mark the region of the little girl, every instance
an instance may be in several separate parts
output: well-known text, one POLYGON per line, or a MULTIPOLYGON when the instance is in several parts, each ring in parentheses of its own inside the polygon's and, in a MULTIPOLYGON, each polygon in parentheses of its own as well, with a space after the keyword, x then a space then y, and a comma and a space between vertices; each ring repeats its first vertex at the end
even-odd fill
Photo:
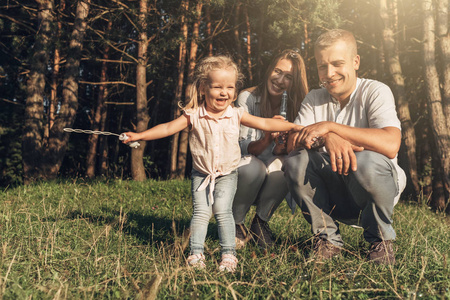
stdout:
POLYGON ((232 210, 232 204, 237 185, 237 169, 241 156, 240 148, 238 142, 240 124, 265 131, 280 132, 292 130, 301 130, 301 126, 280 120, 256 117, 246 112, 242 109, 230 106, 236 100, 238 87, 243 79, 236 64, 227 56, 213 56, 201 60, 196 67, 193 85, 188 103, 183 107, 184 114, 175 120, 159 125, 140 133, 126 132, 128 139, 123 143, 128 143, 140 140, 153 140, 162 138, 172 135, 189 127, 189 143, 193 161, 191 184, 193 203, 193 214, 190 227, 191 234, 190 241, 190 256, 186 259, 189 266, 200 268, 205 268, 204 245, 211 213, 214 213, 218 226, 222 258, 218 270, 233 272, 236 268, 238 262, 235 251, 235 228, 232 210))

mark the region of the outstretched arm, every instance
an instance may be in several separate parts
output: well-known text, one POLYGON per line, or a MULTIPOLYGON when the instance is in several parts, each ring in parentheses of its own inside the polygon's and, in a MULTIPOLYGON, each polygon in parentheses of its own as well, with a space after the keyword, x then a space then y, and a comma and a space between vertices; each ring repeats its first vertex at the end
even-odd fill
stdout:
MULTIPOLYGON (((273 132, 265 131, 261 139, 252 141, 248 144, 247 149, 248 153, 252 154, 256 156, 260 155, 264 150, 272 144, 272 141, 276 141, 278 136, 280 135, 280 132, 273 132)), ((277 115, 276 115, 272 118, 277 119, 284 121, 285 119, 284 117, 277 115)), ((277 152, 276 155, 286 154, 287 153, 277 152)))
POLYGON ((255 116, 245 112, 244 113, 241 120, 241 124, 245 125, 245 126, 270 132, 287 131, 293 130, 297 131, 301 130, 304 126, 297 125, 289 122, 274 118, 270 119, 271 118, 264 118, 255 116))
POLYGON ((124 132, 129 138, 123 141, 125 143, 129 143, 134 141, 145 140, 153 140, 163 138, 174 134, 181 131, 187 127, 189 123, 188 116, 183 115, 178 118, 172 121, 166 123, 160 124, 140 133, 130 132, 124 132))

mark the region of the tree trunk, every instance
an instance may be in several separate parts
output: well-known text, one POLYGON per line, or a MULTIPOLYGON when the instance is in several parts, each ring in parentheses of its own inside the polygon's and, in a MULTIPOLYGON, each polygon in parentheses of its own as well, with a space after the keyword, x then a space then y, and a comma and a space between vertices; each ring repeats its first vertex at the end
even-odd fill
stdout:
MULTIPOLYGON (((430 200, 430 206, 442 212, 446 207, 446 200, 444 182, 444 178, 443 169, 440 165, 440 161, 436 157, 432 157, 431 161, 432 165, 432 192, 430 200)), ((432 153, 436 153, 437 151, 436 147, 436 143, 431 143, 431 147, 432 153)))
MULTIPOLYGON (((192 84, 194 75, 194 71, 196 63, 198 45, 199 35, 199 30, 201 18, 202 4, 200 0, 196 6, 196 19, 193 25, 193 30, 189 58, 188 77, 187 79, 188 83, 185 90, 185 97, 187 100, 190 96, 190 89, 192 88, 192 84)), ((180 134, 179 146, 178 153, 177 170, 176 175, 177 178, 184 178, 186 170, 187 159, 188 139, 188 128, 185 128, 180 134)))
MULTIPOLYGON (((148 59, 147 54, 148 45, 147 24, 146 18, 149 12, 148 7, 148 0, 140 0, 139 17, 139 31, 140 29, 138 47, 138 60, 136 72, 136 104, 137 122, 136 131, 141 132, 148 129, 149 116, 147 106, 147 91, 146 68, 148 59)), ((145 170, 143 162, 143 157, 146 144, 145 142, 141 142, 141 146, 137 148, 132 148, 131 161, 131 168, 132 178, 137 181, 144 181, 146 178, 145 170)))
MULTIPOLYGON (((86 176, 89 178, 94 178, 96 169, 98 143, 100 136, 95 134, 91 134, 88 139, 88 148, 86 160, 86 176)), ((92 122, 91 130, 97 131, 100 130, 102 118, 106 110, 106 104, 105 104, 107 93, 107 89, 105 85, 100 85, 98 89, 97 103, 94 116, 92 122)), ((107 45, 104 50, 100 78, 100 82, 107 82, 107 62, 106 62, 109 58, 109 46, 107 45)), ((107 27, 107 33, 109 33, 112 27, 112 21, 109 21, 107 27)))
MULTIPOLYGON (((99 174, 103 176, 107 176, 108 172, 108 165, 109 149, 108 138, 104 136, 103 135, 100 139, 99 154, 100 152, 100 160, 98 164, 99 166, 99 174)), ((106 128, 106 121, 108 113, 108 107, 105 107, 101 117, 101 131, 107 131, 106 128)), ((121 118, 123 114, 123 111, 122 110, 120 114, 121 118)), ((113 161, 115 162, 118 160, 116 159, 113 161)))
MULTIPOLYGON (((181 111, 178 105, 182 100, 182 94, 183 88, 185 67, 186 53, 187 49, 186 44, 188 33, 188 29, 186 21, 186 15, 188 12, 189 0, 183 0, 181 5, 183 12, 181 16, 181 26, 183 39, 180 41, 179 52, 179 57, 177 65, 178 73, 178 79, 176 88, 175 92, 175 96, 174 100, 172 104, 173 112, 173 119, 177 118, 181 115, 181 111)), ((170 161, 170 178, 174 178, 177 177, 177 163, 179 139, 180 134, 177 133, 172 136, 171 144, 170 161)))
POLYGON ((212 34, 211 16, 210 7, 210 1, 207 1, 205 8, 206 24, 206 32, 207 46, 206 44, 207 54, 208 56, 212 56, 213 54, 212 34))
POLYGON ((28 184, 41 178, 41 173, 40 162, 42 161, 43 149, 43 138, 42 134, 44 130, 43 123, 43 100, 45 84, 45 75, 48 63, 53 19, 53 9, 54 5, 52 0, 39 0, 39 6, 38 19, 39 27, 37 31, 33 54, 30 66, 31 70, 27 86, 27 95, 25 111, 25 117, 22 141, 22 153, 24 177, 24 183, 28 184))
POLYGON ((444 108, 445 116, 447 116, 447 128, 449 135, 450 133, 450 68, 450 46, 449 13, 449 0, 437 0, 437 26, 436 30, 438 39, 441 57, 442 62, 443 82, 443 104, 444 108))
POLYGON ((450 141, 443 109, 440 87, 439 76, 436 68, 435 51, 435 29, 433 5, 431 0, 423 0, 422 5, 424 16, 424 43, 423 41, 425 78, 428 98, 428 107, 430 112, 430 116, 432 131, 435 143, 436 151, 432 157, 438 161, 436 165, 443 169, 441 172, 444 187, 447 194, 445 199, 434 201, 434 208, 442 210, 446 208, 440 206, 440 203, 446 203, 448 198, 450 179, 450 141))
MULTIPOLYGON (((420 155, 420 166, 423 168, 420 170, 421 178, 421 193, 422 199, 426 200, 426 204, 428 204, 428 199, 430 199, 432 195, 433 191, 432 181, 433 174, 431 152, 431 145, 434 139, 430 134, 430 126, 428 120, 423 120, 421 123, 423 129, 421 134, 421 138, 422 142, 419 147, 420 155)), ((426 102, 422 104, 425 112, 427 106, 426 102)))
MULTIPOLYGON (((309 36, 308 24, 305 21, 304 26, 304 46, 303 57, 306 59, 308 57, 309 53, 310 42, 311 40, 309 36)), ((300 46, 299 44, 298 48, 301 49, 301 45, 300 46)), ((301 44, 301 40, 300 42, 299 40, 300 44, 301 44)))
POLYGON ((82 46, 87 25, 86 20, 89 12, 90 4, 90 0, 78 1, 76 12, 75 22, 70 41, 62 87, 62 99, 58 114, 54 124, 50 132, 49 145, 45 152, 42 172, 45 178, 50 179, 56 178, 64 157, 67 147, 69 136, 63 132, 63 128, 68 127, 72 127, 75 119, 78 105, 78 80, 82 46))
POLYGON ((241 44, 240 31, 240 23, 239 18, 241 7, 241 5, 240 0, 236 0, 236 7, 234 15, 234 25, 233 34, 235 42, 236 60, 237 65, 241 65, 243 56, 242 53, 240 45, 241 44))
MULTIPOLYGON (((60 73, 61 55, 60 46, 55 42, 55 46, 53 62, 53 69, 51 83, 51 93, 49 101, 48 112, 48 119, 46 132, 45 137, 45 144, 49 145, 48 144, 49 133, 52 126, 54 122, 56 114, 57 100, 57 90, 59 83, 60 73)), ((59 41, 61 36, 62 26, 61 17, 65 8, 65 1, 61 0, 60 3, 57 14, 57 25, 56 29, 55 40, 59 41)))
POLYGON ((243 6, 243 11, 245 18, 247 33, 246 49, 248 70, 248 79, 250 83, 253 83, 252 63, 251 60, 252 53, 251 48, 251 29, 247 6, 249 4, 247 4, 243 6))
MULTIPOLYGON (((259 20, 258 25, 257 32, 256 32, 258 37, 256 41, 256 51, 255 68, 256 68, 255 72, 255 76, 254 80, 258 83, 261 82, 262 78, 264 75, 265 71, 263 68, 264 64, 262 58, 263 50, 263 40, 264 32, 265 18, 267 15, 267 6, 265 3, 261 3, 263 4, 259 6, 260 12, 259 20)), ((306 59, 307 55, 303 57, 306 59)))
MULTIPOLYGON (((397 100, 398 112, 402 127, 403 132, 402 137, 406 149, 405 149, 408 160, 407 173, 413 186, 415 196, 419 194, 418 175, 417 171, 416 148, 416 142, 415 131, 411 120, 409 108, 405 95, 405 88, 403 75, 399 57, 398 48, 394 34, 397 30, 394 25, 397 16, 388 14, 396 11, 397 10, 387 6, 387 0, 380 0, 380 9, 381 17, 384 22, 383 37, 384 47, 389 68, 389 72, 392 77, 394 87, 394 91, 397 100)), ((394 0, 394 6, 398 0, 394 0)))

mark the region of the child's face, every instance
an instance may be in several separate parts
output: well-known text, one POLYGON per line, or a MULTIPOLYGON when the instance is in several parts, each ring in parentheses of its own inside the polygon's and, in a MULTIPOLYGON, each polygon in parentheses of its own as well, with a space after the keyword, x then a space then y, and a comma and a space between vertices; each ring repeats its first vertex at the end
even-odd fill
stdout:
POLYGON ((208 80, 201 88, 201 92, 205 95, 206 109, 208 112, 214 115, 221 115, 231 103, 235 100, 236 92, 236 72, 232 69, 220 69, 212 71, 208 74, 208 80))

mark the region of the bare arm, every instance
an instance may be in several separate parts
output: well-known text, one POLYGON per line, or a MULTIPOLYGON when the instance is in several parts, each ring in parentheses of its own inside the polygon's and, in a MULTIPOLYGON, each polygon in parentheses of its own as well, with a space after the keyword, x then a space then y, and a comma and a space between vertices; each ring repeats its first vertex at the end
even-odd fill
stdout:
POLYGON ((304 127, 294 124, 289 122, 274 118, 270 119, 271 118, 264 118, 255 116, 248 113, 244 112, 241 120, 241 124, 245 125, 245 126, 270 132, 287 131, 293 130, 298 131, 304 127))
POLYGON ((248 153, 252 154, 256 156, 260 155, 271 143, 273 139, 272 134, 268 132, 265 132, 264 137, 258 140, 253 141, 248 144, 247 149, 248 153))
MULTIPOLYGON (((253 141, 248 144, 247 149, 248 153, 252 154, 256 156, 260 155, 264 150, 272 144, 272 141, 276 140, 276 139, 280 134, 280 132, 271 132, 265 131, 263 136, 261 139, 253 141)), ((277 119, 284 121, 284 117, 277 115, 276 115, 272 118, 277 119)), ((277 155, 286 154, 284 148, 284 154, 283 151, 275 151, 274 153, 277 155)), ((280 147, 276 147, 277 150, 279 150, 280 147)))
POLYGON ((181 131, 187 127, 188 127, 189 121, 188 116, 183 115, 178 118, 169 122, 157 125, 145 131, 139 133, 131 132, 127 132, 125 133, 129 138, 123 141, 125 143, 129 143, 134 141, 143 140, 153 140, 163 138, 174 134, 181 131))
POLYGON ((318 137, 322 137, 331 132, 336 134, 350 143, 350 144, 364 147, 364 149, 374 151, 384 155, 391 159, 395 157, 399 151, 401 140, 401 132, 397 127, 374 128, 361 128, 353 127, 332 122, 327 121, 325 122, 319 122, 308 126, 301 130, 293 142, 296 147, 303 146, 309 149, 314 138, 318 137))

